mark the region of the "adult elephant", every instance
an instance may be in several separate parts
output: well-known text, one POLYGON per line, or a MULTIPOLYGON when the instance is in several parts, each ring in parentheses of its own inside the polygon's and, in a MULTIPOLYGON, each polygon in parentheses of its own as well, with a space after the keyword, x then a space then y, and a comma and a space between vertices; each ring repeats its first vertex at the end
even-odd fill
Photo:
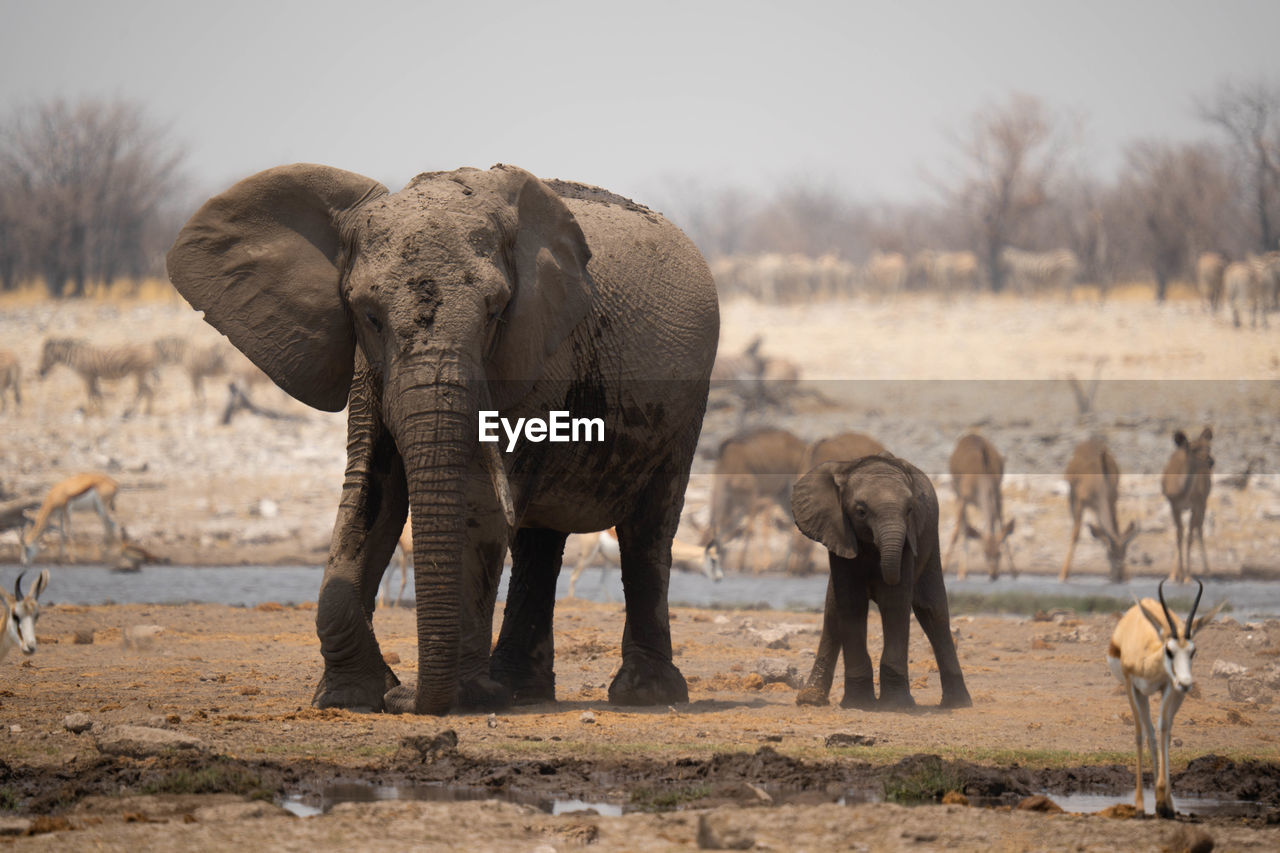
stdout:
POLYGON ((348 460, 343 491, 317 609, 317 627, 325 668, 313 699, 315 706, 428 713, 554 699, 552 620, 555 585, 567 533, 618 527, 626 598, 621 666, 608 695, 618 705, 687 701, 686 681, 673 663, 667 604, 670 550, 701 425, 718 335, 717 299, 709 269, 691 241, 658 214, 602 189, 537 178, 511 165, 422 174, 395 195, 370 178, 324 166, 299 164, 262 171, 207 202, 185 226, 168 256, 169 275, 182 294, 283 389, 324 411, 349 407, 348 460), (416 691, 402 686, 382 658, 371 623, 377 589, 411 506, 419 660, 416 691), (592 443, 521 442, 511 451, 478 440, 480 410, 494 410, 511 423, 557 410, 604 421, 603 440, 592 443), (514 563, 503 625, 491 661, 490 638, 497 583, 509 540, 514 563))

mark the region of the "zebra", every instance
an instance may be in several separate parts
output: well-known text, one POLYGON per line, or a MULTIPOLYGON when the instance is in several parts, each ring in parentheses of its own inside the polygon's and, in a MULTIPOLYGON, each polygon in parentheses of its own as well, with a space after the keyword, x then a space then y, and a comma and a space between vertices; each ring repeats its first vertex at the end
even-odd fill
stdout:
POLYGON ((1202 252, 1199 256, 1196 266, 1197 286, 1198 291, 1207 311, 1211 314, 1216 314, 1222 302, 1224 285, 1224 274, 1227 264, 1226 259, 1221 255, 1215 252, 1202 252))
POLYGON ((1079 267, 1076 255, 1068 249, 1060 249, 1047 252, 1029 252, 1010 247, 1001 250, 999 261, 1012 286, 1024 295, 1048 291, 1060 286, 1068 296, 1079 267))
POLYGON ((126 417, 132 413, 139 400, 146 397, 146 413, 151 414, 153 393, 149 380, 154 379, 157 366, 157 351, 153 344, 126 344, 109 347, 97 347, 79 338, 49 338, 44 341, 39 376, 43 380, 54 366, 62 364, 77 372, 85 383, 91 407, 101 411, 102 395, 99 385, 100 379, 113 380, 133 375, 137 384, 137 391, 133 402, 125 412, 126 417))
POLYGON ((22 402, 20 389, 21 371, 20 364, 16 355, 10 350, 0 350, 0 413, 7 411, 7 391, 11 389, 14 399, 15 406, 20 407, 22 402))

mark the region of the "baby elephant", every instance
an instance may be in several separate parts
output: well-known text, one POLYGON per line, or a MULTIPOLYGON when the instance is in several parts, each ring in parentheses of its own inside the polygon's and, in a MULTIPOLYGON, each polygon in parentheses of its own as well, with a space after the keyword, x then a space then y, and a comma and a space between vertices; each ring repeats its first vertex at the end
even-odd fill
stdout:
POLYGON ((792 502, 797 527, 807 536, 828 547, 830 572, 821 642, 809 681, 797 698, 797 704, 825 704, 839 650, 845 655, 845 687, 843 708, 903 708, 913 706, 908 677, 909 615, 914 612, 933 648, 941 679, 943 708, 971 706, 950 630, 948 607, 940 559, 937 497, 929 478, 912 465, 885 452, 853 461, 824 463, 805 474, 794 486, 792 502), (875 601, 881 615, 884 643, 880 666, 880 698, 877 705, 867 644, 868 602, 875 601))

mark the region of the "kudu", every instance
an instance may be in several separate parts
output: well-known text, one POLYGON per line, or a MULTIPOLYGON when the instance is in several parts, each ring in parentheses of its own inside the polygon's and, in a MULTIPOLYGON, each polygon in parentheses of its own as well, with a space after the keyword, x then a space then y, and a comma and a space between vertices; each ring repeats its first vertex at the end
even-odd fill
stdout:
POLYGON ((764 501, 773 502, 791 519, 791 490, 804 458, 806 443, 788 431, 770 427, 761 427, 730 437, 720 446, 714 471, 709 522, 700 544, 714 553, 713 558, 723 563, 724 543, 741 535, 743 542, 738 564, 739 573, 745 569, 751 542, 751 514, 764 501))
MULTIPOLYGON (((950 471, 959 506, 956 524, 943 564, 945 569, 949 566, 957 542, 963 534, 965 541, 962 563, 957 572, 958 579, 964 580, 968 567, 968 539, 977 539, 981 541, 990 579, 994 582, 999 577, 1002 552, 1009 552, 1008 539, 1015 528, 1015 521, 1004 522, 1002 503, 1003 458, 989 441, 976 433, 968 433, 959 440, 949 460, 950 471), (967 510, 972 505, 980 516, 981 529, 974 528, 968 521, 967 510)), ((1010 572, 1015 578, 1017 574, 1010 551, 1009 556, 1010 572)))
POLYGON ((1191 442, 1182 430, 1175 431, 1173 437, 1175 448, 1163 472, 1161 484, 1162 493, 1170 504, 1175 526, 1177 547, 1177 565, 1168 578, 1180 583, 1189 580, 1192 540, 1199 540, 1203 573, 1209 574, 1206 551, 1203 538, 1203 529, 1207 500, 1211 489, 1214 460, 1211 451, 1212 427, 1206 426, 1198 438, 1191 442), (1190 510, 1184 549, 1183 513, 1190 510))
POLYGON ((1078 444, 1066 468, 1065 476, 1069 487, 1069 503, 1073 526, 1069 547, 1059 577, 1059 582, 1065 582, 1068 578, 1085 508, 1093 511, 1098 523, 1088 525, 1092 534, 1106 545, 1112 583, 1125 581, 1125 560, 1128 547, 1137 534, 1136 526, 1132 520, 1122 534, 1119 530, 1116 511, 1119 487, 1120 470, 1104 441, 1098 438, 1092 438, 1078 444))

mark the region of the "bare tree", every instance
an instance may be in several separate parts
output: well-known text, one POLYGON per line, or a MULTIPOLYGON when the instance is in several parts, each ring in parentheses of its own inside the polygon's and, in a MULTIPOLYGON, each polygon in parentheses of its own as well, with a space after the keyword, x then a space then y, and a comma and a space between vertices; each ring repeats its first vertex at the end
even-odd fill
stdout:
POLYGON ((973 116, 967 131, 956 140, 960 161, 957 177, 940 185, 945 197, 968 218, 979 245, 975 247, 990 273, 993 291, 1004 288, 1004 276, 999 261, 1001 250, 1026 236, 1031 220, 1050 200, 1072 141, 1069 122, 1052 114, 1041 100, 1028 94, 1012 93, 1005 102, 982 109, 973 116))
POLYGON ((1200 251, 1221 245, 1219 236, 1234 196, 1234 187, 1221 151, 1209 145, 1179 145, 1155 141, 1140 141, 1130 145, 1126 152, 1127 171, 1115 190, 1131 206, 1133 222, 1140 222, 1142 227, 1136 241, 1137 255, 1156 277, 1156 300, 1164 301, 1170 279, 1191 276, 1195 259, 1200 251))
POLYGON ((161 223, 178 186, 182 153, 167 140, 165 132, 149 121, 140 107, 130 102, 86 100, 75 103, 56 100, 15 111, 0 124, 0 224, 8 236, 0 238, 0 279, 10 288, 20 279, 42 276, 53 296, 82 295, 89 281, 109 283, 119 277, 140 278, 152 267, 172 236, 161 223))
POLYGON ((1239 160, 1248 189, 1257 227, 1257 250, 1266 251, 1277 248, 1277 222, 1280 218, 1280 86, 1261 79, 1240 83, 1228 80, 1221 83, 1215 93, 1198 104, 1197 111, 1202 119, 1218 127, 1226 133, 1239 160))

